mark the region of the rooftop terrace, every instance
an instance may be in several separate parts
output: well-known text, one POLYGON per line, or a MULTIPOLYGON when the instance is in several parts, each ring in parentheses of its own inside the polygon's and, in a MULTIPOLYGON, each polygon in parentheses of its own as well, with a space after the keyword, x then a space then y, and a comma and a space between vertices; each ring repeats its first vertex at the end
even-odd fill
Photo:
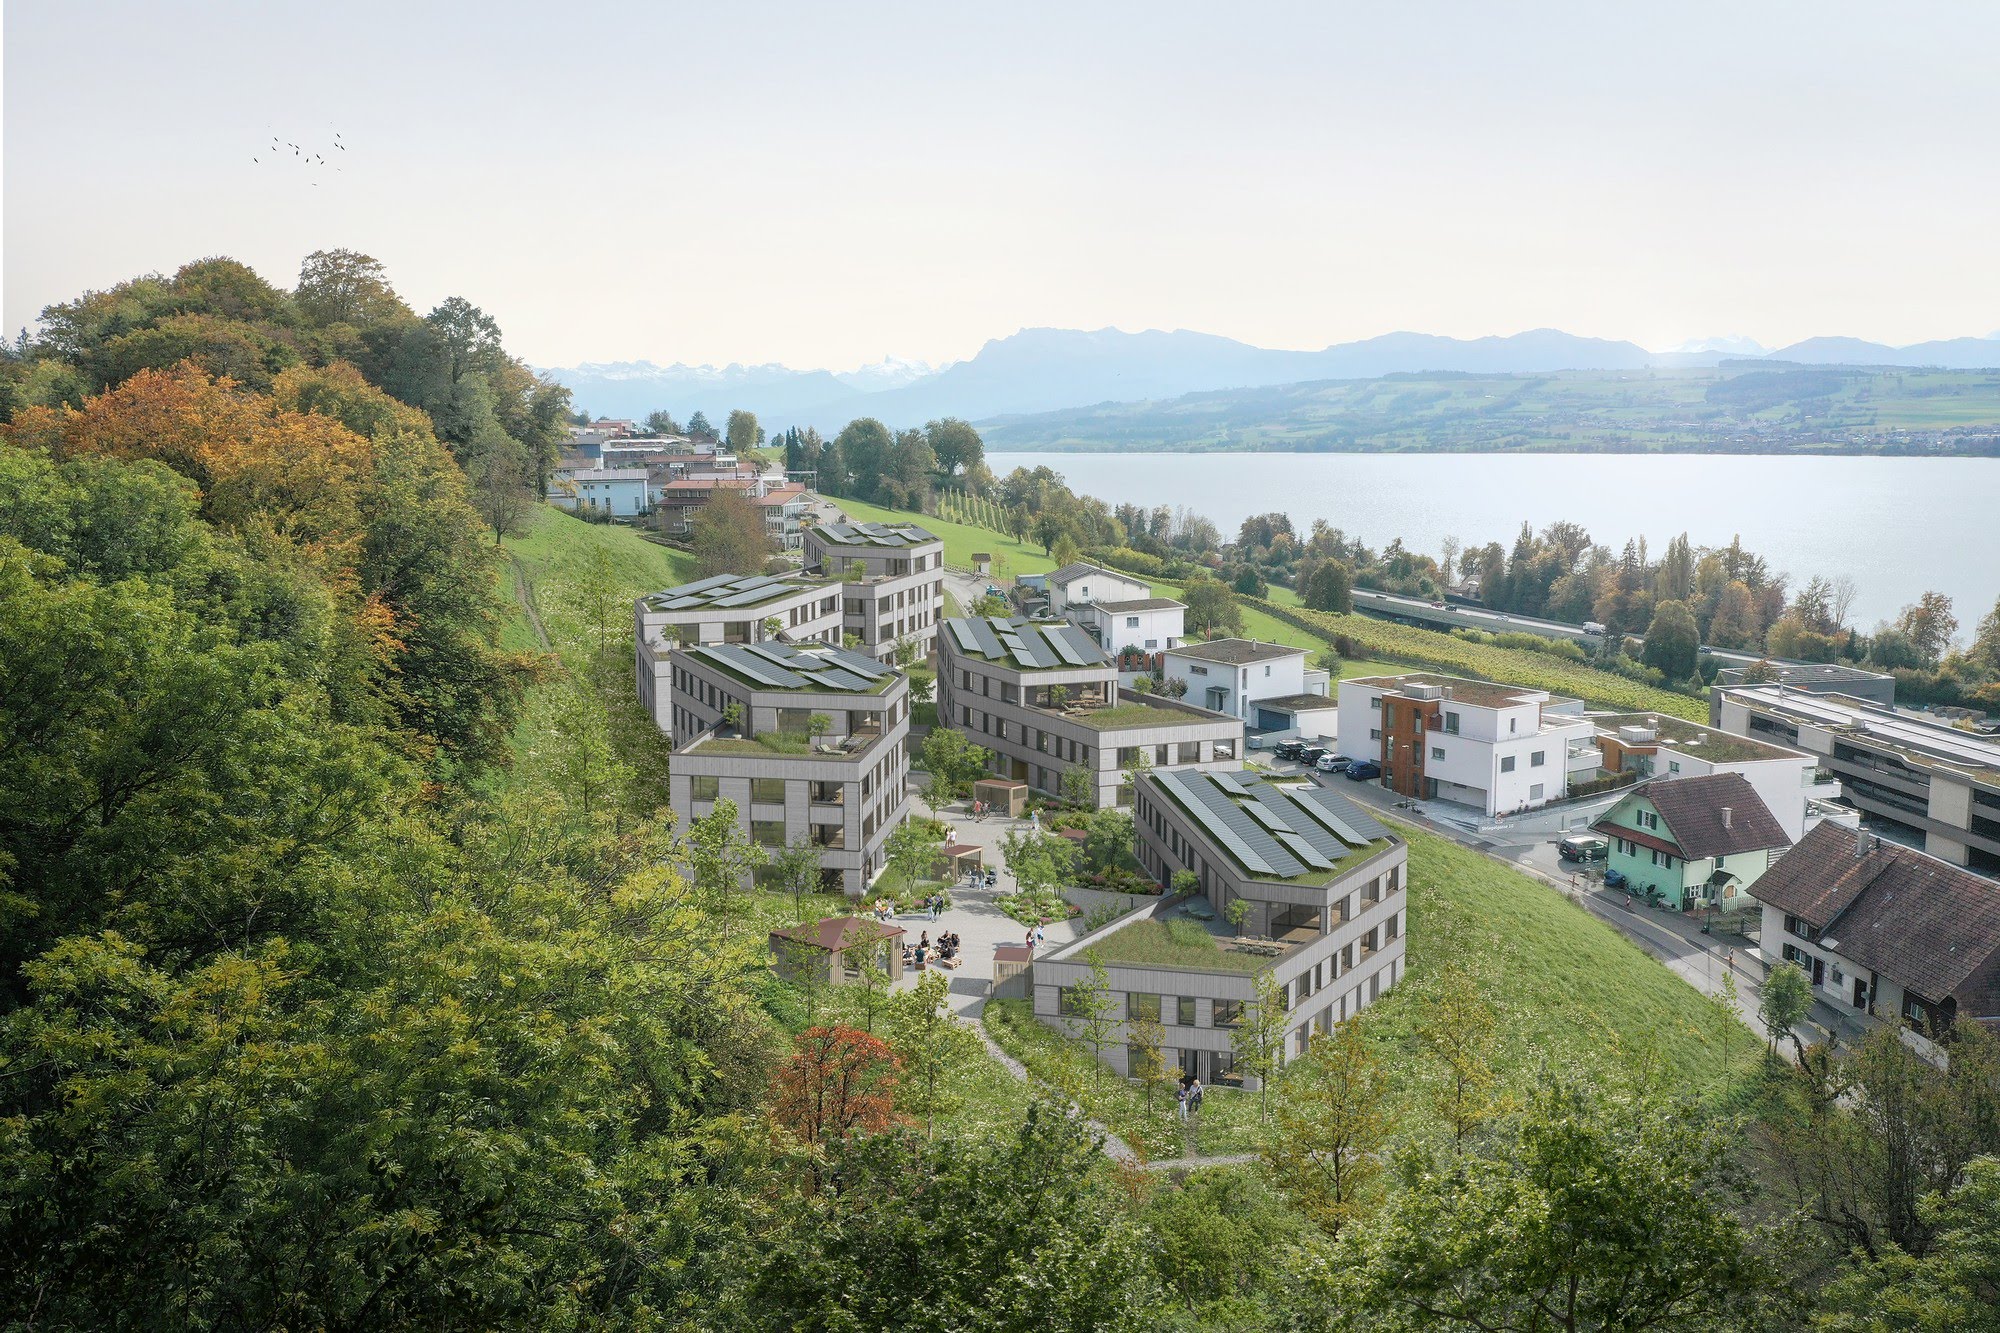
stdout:
POLYGON ((824 581, 800 575, 777 576, 760 575, 718 575, 645 596, 641 600, 648 610, 658 612, 710 609, 727 610, 750 610, 808 589, 827 586, 824 581))
POLYGON ((1755 739, 1740 736, 1669 715, 1643 714, 1601 714, 1588 717, 1601 733, 1609 733, 1614 739, 1620 727, 1642 727, 1655 731, 1659 744, 1713 763, 1731 763, 1800 758, 1800 752, 1755 739))
POLYGON ((1240 773, 1155 772, 1145 779, 1189 816, 1200 830, 1251 880, 1319 886, 1349 872, 1392 841, 1392 835, 1366 810, 1344 796, 1314 784, 1278 785, 1240 773))
POLYGON ((1412 685, 1437 687, 1450 690, 1450 701, 1486 708, 1505 708, 1530 703, 1556 704, 1564 701, 1541 690, 1434 673, 1410 673, 1405 675, 1357 677, 1340 683, 1368 686, 1395 694, 1412 685))

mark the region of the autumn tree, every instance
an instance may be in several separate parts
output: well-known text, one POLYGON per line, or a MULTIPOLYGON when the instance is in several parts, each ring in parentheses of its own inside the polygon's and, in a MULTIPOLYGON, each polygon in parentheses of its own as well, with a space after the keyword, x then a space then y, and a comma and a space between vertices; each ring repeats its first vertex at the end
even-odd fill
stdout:
POLYGON ((1896 627, 1912 644, 1926 665, 1933 665, 1940 659, 1958 628, 1958 621, 1953 613, 1951 598, 1939 593, 1926 591, 1916 603, 1904 608, 1897 618, 1896 627))
POLYGON ((1391 1125, 1387 1103, 1388 1083, 1356 1019, 1338 1023, 1331 1034, 1313 1043, 1305 1055, 1293 1063, 1276 1110, 1276 1126, 1263 1147, 1263 1157, 1280 1189, 1329 1237, 1337 1238, 1374 1200, 1382 1173, 1381 1157, 1391 1125))
POLYGON ((900 1121, 895 1106, 899 1060, 885 1041, 852 1028, 820 1026, 807 1029, 795 1040, 793 1053, 779 1075, 772 1108, 774 1117, 804 1146, 817 1147, 858 1134, 880 1133, 900 1121))
POLYGON ((1417 1030, 1419 1042, 1437 1065, 1430 1100, 1441 1121, 1451 1130, 1454 1150, 1463 1152, 1472 1136, 1500 1107, 1490 1053, 1499 1038, 1499 1018, 1484 997, 1474 974, 1460 965, 1442 969, 1429 980, 1429 997, 1417 1030))
POLYGON ((502 435, 473 463, 474 501, 482 517, 493 532, 496 546, 504 537, 522 535, 537 502, 533 487, 533 474, 525 448, 502 435))
POLYGON ((778 551, 766 528, 763 511, 737 490, 718 486, 708 500, 697 509, 692 520, 691 546, 695 557, 697 577, 704 578, 727 574, 747 575, 761 573, 770 557, 778 551))

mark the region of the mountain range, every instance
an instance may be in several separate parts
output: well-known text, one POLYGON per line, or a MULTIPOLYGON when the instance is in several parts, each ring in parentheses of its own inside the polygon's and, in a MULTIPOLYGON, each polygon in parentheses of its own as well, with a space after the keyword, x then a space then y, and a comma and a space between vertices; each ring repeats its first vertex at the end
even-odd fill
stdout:
POLYGON ((1308 351, 1263 348, 1220 336, 1190 331, 1075 330, 1036 328, 987 342, 973 358, 941 367, 891 359, 853 371, 795 370, 782 365, 658 366, 645 361, 597 363, 548 370, 591 414, 636 418, 662 408, 683 419, 698 409, 716 421, 734 407, 754 411, 767 429, 811 425, 829 433, 857 416, 875 416, 896 429, 949 415, 977 421, 1107 403, 1168 399, 1191 393, 1426 372, 1497 374, 1714 366, 1726 360, 1972 369, 2000 366, 2000 338, 1958 338, 1898 347, 1851 338, 1817 337, 1756 355, 1756 344, 1737 338, 1705 339, 1673 352, 1652 352, 1628 341, 1582 337, 1551 329, 1465 340, 1403 331, 1308 351))

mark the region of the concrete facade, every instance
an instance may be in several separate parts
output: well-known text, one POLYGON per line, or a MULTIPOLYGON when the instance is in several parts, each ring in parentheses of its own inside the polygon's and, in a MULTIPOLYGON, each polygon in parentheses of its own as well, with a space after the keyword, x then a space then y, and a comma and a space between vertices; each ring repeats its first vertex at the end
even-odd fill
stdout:
POLYGON ((1166 652, 1163 662, 1163 679, 1186 687, 1183 699, 1214 711, 1227 713, 1256 726, 1256 700, 1328 693, 1327 672, 1308 671, 1306 651, 1288 646, 1235 638, 1205 642, 1191 642, 1166 652))
POLYGON ((774 640, 782 643, 839 645, 842 632, 840 588, 820 580, 790 574, 786 576, 719 576, 634 599, 634 680, 640 702, 661 730, 672 735, 671 658, 674 648, 732 643, 751 644, 774 640), (775 635, 766 626, 772 619, 781 622, 775 635), (766 596, 750 596, 762 588, 766 596))
POLYGON ((1184 637, 1185 606, 1173 599, 1148 597, 1129 601, 1095 601, 1075 606, 1070 618, 1087 630, 1105 651, 1114 657, 1128 648, 1154 654, 1180 646, 1184 637))
POLYGON ((1570 781, 1596 774, 1600 762, 1592 724, 1583 714, 1581 701, 1553 696, 1544 691, 1427 673, 1347 679, 1339 683, 1339 743, 1342 754, 1377 761, 1383 768, 1380 784, 1407 796, 1466 804, 1489 816, 1532 810, 1566 796, 1570 781))
POLYGON ((859 650, 880 661, 893 660, 899 639, 914 643, 921 661, 935 652, 938 622, 944 611, 943 542, 914 524, 819 524, 806 528, 803 537, 803 570, 843 582, 843 631, 859 640, 859 650))

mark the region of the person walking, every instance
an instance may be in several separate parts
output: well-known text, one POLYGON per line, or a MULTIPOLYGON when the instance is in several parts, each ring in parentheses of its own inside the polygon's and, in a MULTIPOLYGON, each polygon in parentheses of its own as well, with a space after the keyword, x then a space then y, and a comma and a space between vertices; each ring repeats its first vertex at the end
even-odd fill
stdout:
POLYGON ((1045 937, 1045 933, 1042 925, 1038 923, 1033 929, 1033 943, 1036 947, 1040 947, 1044 943, 1045 937))
POLYGON ((1198 1114, 1201 1108, 1203 1097, 1203 1086, 1197 1075, 1192 1082, 1187 1091, 1187 1111, 1191 1114, 1198 1114))
POLYGON ((1177 1113, 1180 1120, 1184 1123, 1188 1120, 1189 1110, 1189 1088, 1184 1085, 1177 1089, 1177 1113))

